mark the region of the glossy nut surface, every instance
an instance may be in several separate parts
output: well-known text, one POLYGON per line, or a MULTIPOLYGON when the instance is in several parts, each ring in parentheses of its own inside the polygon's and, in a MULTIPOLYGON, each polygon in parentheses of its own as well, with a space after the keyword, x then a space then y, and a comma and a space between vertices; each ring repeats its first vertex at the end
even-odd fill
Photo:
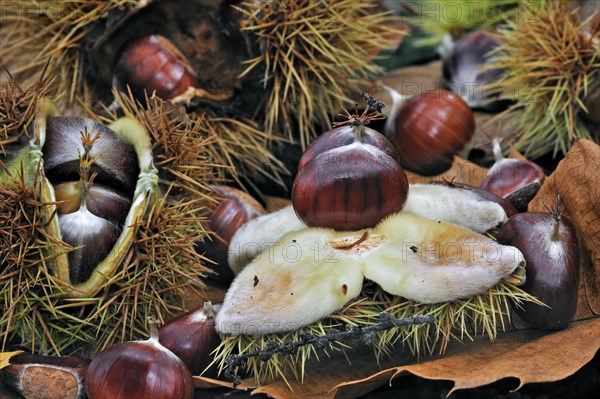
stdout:
POLYGON ((150 97, 154 91, 158 97, 165 99, 171 99, 183 93, 190 87, 195 87, 197 83, 195 73, 183 54, 165 37, 158 35, 150 35, 135 40, 125 46, 116 65, 115 72, 117 78, 121 85, 129 85, 136 97, 143 98, 145 90, 150 97))
POLYGON ((454 156, 466 145, 473 135, 475 130, 475 122, 473 114, 468 105, 455 93, 445 90, 433 90, 415 96, 407 100, 398 111, 395 120, 395 127, 388 138, 395 146, 399 153, 402 167, 408 170, 424 176, 432 176, 442 173, 451 167, 454 156))
POLYGON ((315 142, 311 147, 316 150, 309 153, 313 158, 307 161, 297 174, 292 191, 292 204, 297 215, 307 226, 332 228, 338 230, 355 230, 374 226, 385 216, 401 210, 405 203, 408 191, 408 183, 406 175, 397 161, 385 152, 389 149, 386 140, 372 140, 368 136, 380 134, 367 128, 346 126, 336 129, 336 133, 346 137, 346 129, 355 134, 355 129, 363 129, 366 133, 358 134, 349 145, 345 137, 339 139, 341 145, 336 147, 332 144, 339 140, 331 135, 324 135, 316 141, 325 140, 323 147, 315 142), (381 148, 367 142, 384 143, 381 148))

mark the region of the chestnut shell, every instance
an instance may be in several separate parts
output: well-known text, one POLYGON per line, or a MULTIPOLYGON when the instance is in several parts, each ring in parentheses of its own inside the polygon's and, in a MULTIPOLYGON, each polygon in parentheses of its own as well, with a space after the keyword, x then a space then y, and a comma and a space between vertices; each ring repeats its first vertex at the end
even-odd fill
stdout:
POLYGON ((355 230, 375 226, 383 217, 401 210, 406 200, 408 189, 408 183, 406 175, 398 163, 383 150, 370 144, 354 142, 318 154, 299 171, 292 189, 292 202, 297 215, 306 225, 314 227, 329 227, 338 230, 355 230))
POLYGON ((408 170, 424 176, 433 176, 448 170, 452 165, 454 157, 471 139, 475 130, 475 120, 471 109, 459 95, 447 90, 432 90, 412 97, 403 104, 396 115, 394 129, 388 138, 395 146, 399 153, 402 167, 408 170))
POLYGON ((85 383, 86 391, 89 399, 121 399, 144 398, 179 399, 193 399, 193 378, 191 373, 179 358, 161 345, 154 338, 146 341, 134 341, 113 345, 96 356, 88 366, 85 383))
MULTIPOLYGON (((326 132, 321 135, 308 146, 299 161, 298 168, 299 172, 307 163, 318 155, 326 151, 339 147, 351 144, 355 138, 354 128, 348 126, 341 126, 326 132)), ((361 136, 361 142, 365 144, 370 144, 382 150, 387 155, 393 158, 395 161, 400 162, 400 158, 398 152, 392 143, 384 136, 378 132, 369 128, 365 128, 361 136)))
POLYGON ((559 240, 551 241, 554 220, 552 214, 548 213, 529 212, 515 215, 510 218, 499 231, 498 238, 499 243, 517 247, 524 255, 526 262, 526 282, 522 288, 548 306, 544 307, 531 302, 525 302, 522 308, 515 309, 517 314, 525 321, 531 323, 540 328, 552 330, 566 328, 575 315, 578 299, 579 277, 579 253, 576 233, 574 227, 568 219, 562 216, 559 222, 559 240))
POLYGON ((188 88, 197 86, 196 76, 194 71, 185 57, 168 39, 159 35, 151 35, 139 38, 127 44, 122 51, 116 65, 115 72, 118 82, 123 85, 129 85, 136 98, 144 98, 144 90, 150 97, 154 91, 159 98, 170 99, 184 93, 188 88))

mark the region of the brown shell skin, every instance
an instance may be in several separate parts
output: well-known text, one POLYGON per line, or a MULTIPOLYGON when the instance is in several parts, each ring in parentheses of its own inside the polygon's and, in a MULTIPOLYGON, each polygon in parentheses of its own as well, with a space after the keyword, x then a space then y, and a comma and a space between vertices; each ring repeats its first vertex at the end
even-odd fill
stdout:
POLYGON ((480 187, 496 195, 507 199, 516 206, 519 211, 526 210, 528 203, 535 195, 540 188, 545 178, 545 174, 537 164, 531 161, 518 159, 506 158, 495 163, 482 181, 480 187))
POLYGON ((205 309, 202 307, 178 317, 163 325, 158 331, 160 343, 179 357, 188 368, 193 375, 202 375, 217 378, 217 370, 213 367, 203 373, 213 360, 211 354, 219 345, 221 340, 215 329, 215 323, 213 318, 206 317, 205 309), (195 319, 198 314, 204 319, 201 321, 195 319))
POLYGON ((553 217, 550 213, 529 212, 515 215, 510 218, 499 231, 498 238, 499 243, 517 247, 524 255, 526 262, 526 282, 522 288, 528 293, 533 295, 550 308, 545 307, 529 302, 524 303, 522 309, 514 309, 521 319, 543 329, 554 330, 567 328, 576 312, 579 282, 579 253, 576 232, 570 221, 564 217, 560 218, 559 236, 561 240, 552 242, 550 238, 553 230, 553 217), (552 248, 559 251, 564 256, 557 256, 556 252, 552 254, 552 248))
POLYGON ((178 357, 162 346, 158 347, 156 341, 151 339, 147 341, 137 341, 127 342, 111 346, 96 356, 88 367, 85 382, 86 393, 89 399, 121 399, 144 398, 179 399, 193 399, 193 378, 190 371, 178 357))
POLYGON ((329 150, 319 154, 305 165, 296 177, 292 190, 292 203, 297 216, 307 225, 313 227, 327 227, 342 231, 351 231, 375 226, 383 217, 402 210, 408 194, 408 180, 403 170, 395 160, 380 149, 369 144, 354 143, 329 150))
MULTIPOLYGON (((86 201, 87 209, 93 214, 122 227, 125 221, 127 215, 131 207, 131 200, 109 187, 99 184, 92 184, 89 188, 86 201)), ((75 212, 79 210, 81 204, 82 194, 82 190, 80 182, 76 181, 55 184, 54 186, 57 202, 58 214, 65 214, 75 212)))
POLYGON ((432 90, 413 97, 407 100, 399 110, 395 119, 395 127, 389 138, 399 152, 402 167, 415 173, 425 176, 432 176, 442 173, 451 167, 454 157, 471 139, 475 130, 475 120, 471 109, 459 95, 447 90, 432 90))
MULTIPOLYGON (((298 166, 298 172, 311 160, 320 154, 331 149, 350 144, 354 141, 355 137, 354 129, 350 126, 342 126, 333 129, 322 134, 318 139, 314 141, 308 146, 300 159, 298 166)), ((364 128, 361 138, 361 143, 370 144, 380 149, 399 163, 400 159, 398 152, 392 143, 384 136, 375 130, 368 128, 364 128)))
POLYGON ((150 97, 154 91, 158 97, 165 99, 171 99, 183 93, 189 88, 197 86, 196 74, 183 54, 165 37, 158 35, 150 35, 135 40, 126 45, 120 55, 115 68, 115 76, 121 85, 129 85, 137 98, 143 98, 145 90, 150 97))
POLYGON ((79 154, 83 154, 84 150, 81 140, 81 134, 86 128, 89 133, 99 133, 100 137, 93 145, 90 155, 96 159, 91 169, 91 173, 98 173, 93 182, 107 185, 122 191, 132 197, 139 174, 139 168, 135 151, 132 145, 121 138, 113 131, 107 127, 89 119, 78 117, 47 117, 46 139, 42 151, 44 155, 44 171, 49 180, 54 184, 69 181, 78 181, 80 177, 80 167, 79 154))
POLYGON ((210 229, 216 236, 212 241, 208 241, 197 243, 196 248, 197 252, 202 253, 209 259, 217 263, 208 265, 217 274, 209 275, 211 279, 223 282, 232 282, 234 275, 228 264, 228 254, 229 244, 233 236, 241 226, 253 219, 266 213, 266 211, 259 202, 248 194, 236 188, 224 186, 213 186, 218 196, 222 197, 218 205, 208 216, 208 225, 210 229))

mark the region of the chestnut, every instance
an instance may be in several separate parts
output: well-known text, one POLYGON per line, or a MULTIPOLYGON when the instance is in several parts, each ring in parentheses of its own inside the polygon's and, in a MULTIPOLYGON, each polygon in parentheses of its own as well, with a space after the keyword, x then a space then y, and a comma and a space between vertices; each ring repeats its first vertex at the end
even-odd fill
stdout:
POLYGON ((197 83, 195 72, 186 58, 167 38, 159 35, 152 35, 139 38, 127 44, 121 52, 115 68, 115 78, 121 86, 129 85, 136 98, 144 98, 144 90, 149 95, 155 94, 159 97, 166 100, 174 98, 184 93, 191 87, 195 87, 197 83))
POLYGON ((539 190, 545 178, 545 174, 537 164, 528 160, 510 158, 504 158, 500 146, 500 139, 493 138, 493 150, 496 160, 493 166, 489 169, 488 173, 481 182, 480 188, 488 191, 511 202, 519 212, 526 211, 528 205, 531 200, 539 190))
POLYGON ((395 146, 399 153, 401 166, 405 169, 424 176, 432 176, 437 175, 449 169, 452 165, 455 156, 471 139, 475 130, 475 121, 472 111, 464 100, 457 94, 447 90, 431 90, 412 97, 405 101, 399 108, 396 114, 389 118, 386 124, 386 135, 395 146))
POLYGON ((89 119, 78 117, 48 117, 45 131, 46 137, 42 151, 44 155, 44 171, 48 179, 54 184, 66 181, 72 181, 80 179, 80 163, 79 156, 85 152, 82 142, 82 132, 99 135, 89 153, 95 160, 90 172, 97 174, 95 181, 116 188, 132 197, 140 171, 137 162, 137 157, 133 146, 107 127, 89 119))
POLYGON ((568 219, 561 215, 557 204, 556 209, 547 213, 535 212, 520 213, 511 217, 500 230, 498 236, 498 243, 517 247, 524 255, 526 262, 526 282, 522 288, 547 306, 542 306, 532 302, 525 302, 521 308, 516 308, 516 312, 523 320, 543 329, 553 330, 566 328, 574 317, 578 299, 579 277, 579 254, 577 237, 574 227, 568 219))
MULTIPOLYGON (((118 226, 122 226, 131 207, 131 200, 124 195, 109 187, 99 184, 93 184, 88 189, 86 201, 87 208, 92 214, 105 219, 118 226)), ((83 194, 83 187, 79 181, 72 181, 54 185, 54 189, 57 201, 57 214, 67 214, 79 211, 83 194)))
POLYGON ((222 282, 229 282, 233 279, 234 275, 228 264, 228 249, 232 238, 239 228, 249 221, 258 217, 266 213, 266 211, 258 201, 248 194, 238 189, 231 187, 219 185, 212 187, 220 198, 218 204, 214 210, 207 216, 209 229, 215 234, 215 238, 211 241, 204 241, 196 244, 196 251, 203 254, 209 259, 216 263, 210 266, 215 273, 209 277, 222 282))
POLYGON ((85 399, 84 379, 87 367, 90 361, 82 358, 67 356, 46 356, 23 353, 11 358, 9 365, 2 369, 2 380, 5 385, 28 399, 62 398, 67 399, 85 399))
POLYGON ((179 399, 192 399, 194 387, 192 374, 181 360, 169 350, 159 343, 155 324, 151 323, 151 337, 144 341, 130 341, 114 345, 103 351, 94 358, 88 367, 85 378, 85 389, 89 399, 121 399, 144 398, 179 399))
POLYGON ((505 69, 495 69, 483 70, 483 67, 491 63, 495 56, 492 52, 500 45, 500 41, 495 33, 489 30, 475 30, 463 36, 454 42, 449 50, 443 55, 442 72, 445 85, 454 92, 460 95, 471 108, 493 111, 500 110, 508 105, 508 101, 499 99, 500 93, 495 89, 494 85, 500 78, 505 69))
POLYGON ((356 230, 375 226, 383 218, 402 209, 408 194, 408 183, 406 174, 398 162, 398 158, 389 142, 379 133, 365 126, 372 119, 378 117, 365 111, 361 116, 348 114, 348 122, 339 122, 337 128, 320 136, 307 149, 301 160, 300 167, 292 188, 292 204, 299 219, 310 227, 328 227, 338 230, 356 230))
POLYGON ((212 368, 207 370, 212 361, 211 353, 219 346, 221 340, 215 329, 215 316, 221 306, 220 304, 214 305, 207 301, 203 306, 178 317, 170 321, 158 329, 158 338, 160 343, 180 358, 189 369, 193 375, 198 375, 202 374, 206 376, 213 377, 217 376, 216 370, 212 368))

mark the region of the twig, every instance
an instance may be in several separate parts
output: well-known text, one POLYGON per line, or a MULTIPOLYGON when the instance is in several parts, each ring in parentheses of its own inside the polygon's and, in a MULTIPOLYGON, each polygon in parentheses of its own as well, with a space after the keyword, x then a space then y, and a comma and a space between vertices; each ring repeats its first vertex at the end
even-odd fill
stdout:
POLYGON ((397 318, 387 312, 382 312, 378 323, 367 327, 359 326, 347 326, 346 330, 331 329, 324 335, 317 336, 312 334, 303 334, 298 341, 280 343, 272 341, 267 343, 263 349, 239 355, 233 354, 228 356, 225 361, 224 377, 233 382, 234 388, 241 383, 241 377, 236 371, 239 367, 244 365, 247 359, 257 357, 263 361, 268 361, 274 354, 290 355, 295 354, 300 347, 308 345, 312 345, 318 349, 325 348, 329 343, 351 338, 361 337, 366 344, 370 344, 376 333, 396 327, 401 327, 420 324, 430 324, 434 322, 433 315, 421 315, 403 318, 397 318))

